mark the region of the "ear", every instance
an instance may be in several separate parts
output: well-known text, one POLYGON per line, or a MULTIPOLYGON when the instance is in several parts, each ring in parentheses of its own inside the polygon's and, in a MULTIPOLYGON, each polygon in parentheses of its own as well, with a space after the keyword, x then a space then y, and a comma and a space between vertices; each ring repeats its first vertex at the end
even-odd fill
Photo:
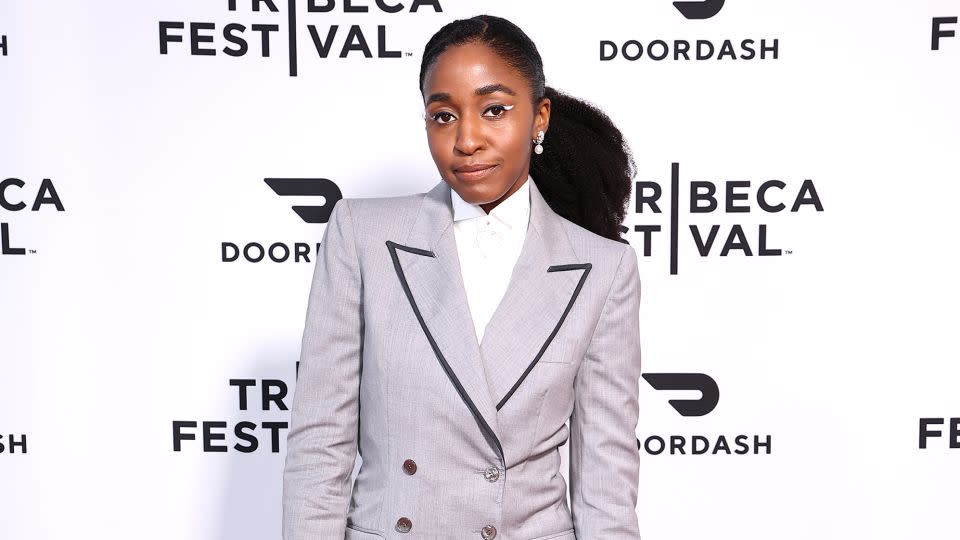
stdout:
POLYGON ((549 98, 542 98, 535 108, 534 115, 533 133, 531 139, 535 138, 538 131, 543 130, 546 134, 548 130, 551 103, 549 98))

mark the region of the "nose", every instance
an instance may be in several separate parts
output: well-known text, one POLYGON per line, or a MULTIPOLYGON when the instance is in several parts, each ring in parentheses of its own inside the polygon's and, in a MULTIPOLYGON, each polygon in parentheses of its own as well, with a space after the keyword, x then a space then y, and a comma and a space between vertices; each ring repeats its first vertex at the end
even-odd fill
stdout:
POLYGON ((484 138, 482 120, 478 118, 473 118, 472 115, 465 115, 466 118, 458 120, 457 137, 454 149, 458 153, 469 155, 474 153, 482 147, 484 138))

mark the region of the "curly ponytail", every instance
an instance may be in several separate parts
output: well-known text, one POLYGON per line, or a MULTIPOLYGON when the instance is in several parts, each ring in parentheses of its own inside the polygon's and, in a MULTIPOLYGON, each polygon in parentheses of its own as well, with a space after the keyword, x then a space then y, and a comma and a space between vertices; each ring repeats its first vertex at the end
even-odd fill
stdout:
POLYGON ((544 153, 531 155, 531 177, 550 180, 546 182, 538 182, 537 186, 555 212, 597 234, 609 238, 622 241, 620 227, 624 219, 632 188, 632 179, 636 173, 632 154, 620 131, 605 113, 591 104, 546 86, 545 95, 552 101, 548 135, 543 142, 544 153))
POLYGON ((530 173, 548 204, 557 214, 603 237, 625 242, 621 237, 621 227, 632 190, 632 180, 636 173, 635 162, 623 135, 607 115, 596 106, 545 85, 542 60, 532 40, 518 27, 508 20, 490 15, 479 15, 471 18, 457 20, 443 26, 426 44, 420 69, 420 88, 422 92, 426 71, 448 47, 469 43, 482 43, 491 48, 526 79, 531 87, 534 106, 545 97, 551 100, 551 115, 541 154, 531 153, 530 173))

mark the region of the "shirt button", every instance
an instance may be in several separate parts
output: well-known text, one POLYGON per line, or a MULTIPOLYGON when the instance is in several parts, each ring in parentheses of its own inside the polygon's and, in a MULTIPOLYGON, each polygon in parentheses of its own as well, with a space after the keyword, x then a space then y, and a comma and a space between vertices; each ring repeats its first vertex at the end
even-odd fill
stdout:
POLYGON ((497 534, 496 528, 492 525, 485 525, 481 530, 481 537, 485 540, 491 540, 495 538, 497 534))
POLYGON ((484 477, 490 482, 496 482, 498 479, 500 474, 499 469, 495 466, 489 466, 484 472, 484 477))
POLYGON ((395 528, 398 532, 405 533, 409 532, 412 527, 412 523, 410 519, 406 517, 400 517, 397 521, 395 528))
POLYGON ((410 459, 406 459, 403 463, 403 469, 405 473, 409 475, 413 475, 417 470, 417 465, 414 460, 410 459))

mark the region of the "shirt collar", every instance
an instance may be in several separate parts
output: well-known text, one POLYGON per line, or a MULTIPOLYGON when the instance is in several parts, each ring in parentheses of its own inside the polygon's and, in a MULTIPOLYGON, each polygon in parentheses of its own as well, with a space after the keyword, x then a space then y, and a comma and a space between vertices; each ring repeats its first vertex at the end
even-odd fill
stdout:
MULTIPOLYGON (((489 216, 494 217, 505 224, 511 229, 517 225, 525 228, 529 220, 530 202, 529 185, 533 178, 528 174, 527 179, 519 189, 501 202, 490 212, 489 216)), ((455 222, 466 219, 488 216, 486 212, 477 204, 469 203, 462 199, 452 187, 450 191, 455 222)))

